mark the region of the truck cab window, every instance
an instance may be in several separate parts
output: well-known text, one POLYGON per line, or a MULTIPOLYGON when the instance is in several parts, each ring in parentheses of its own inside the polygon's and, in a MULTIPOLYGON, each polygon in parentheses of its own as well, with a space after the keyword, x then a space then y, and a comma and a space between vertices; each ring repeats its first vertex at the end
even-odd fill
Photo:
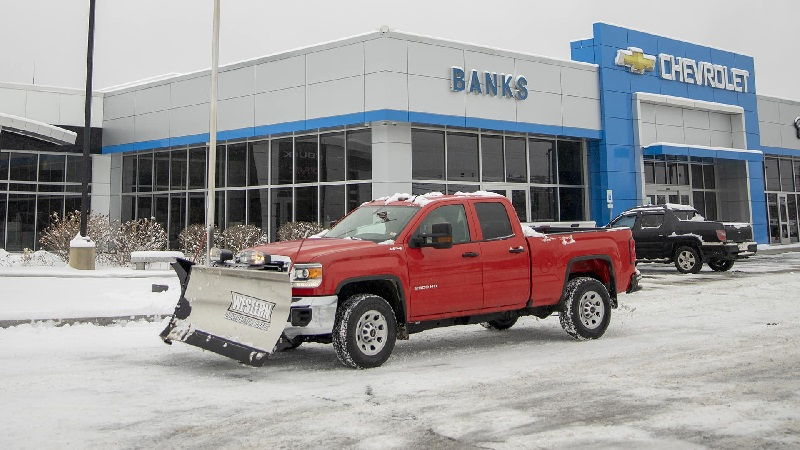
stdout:
POLYGON ((610 224, 610 228, 633 228, 636 218, 636 214, 629 214, 631 215, 626 215, 618 217, 617 219, 610 224))
POLYGON ((514 234, 505 208, 503 204, 498 202, 480 202, 475 205, 484 240, 508 237, 514 234))
POLYGON ((660 228, 664 221, 664 214, 643 214, 640 219, 640 228, 660 228))
POLYGON ((432 225, 440 223, 447 223, 451 224, 453 236, 453 244, 465 243, 470 241, 470 234, 465 210, 463 205, 447 205, 436 208, 427 215, 418 228, 415 235, 424 234, 430 234, 432 231, 432 225))

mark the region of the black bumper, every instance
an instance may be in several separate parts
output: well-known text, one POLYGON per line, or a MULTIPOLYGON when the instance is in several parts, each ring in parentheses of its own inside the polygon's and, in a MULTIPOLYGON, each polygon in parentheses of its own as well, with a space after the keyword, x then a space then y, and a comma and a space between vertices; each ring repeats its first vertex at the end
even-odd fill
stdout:
POLYGON ((713 259, 735 260, 742 259, 755 255, 757 251, 757 243, 748 243, 747 250, 743 250, 739 248, 739 244, 733 243, 718 245, 702 245, 703 258, 706 261, 713 259))

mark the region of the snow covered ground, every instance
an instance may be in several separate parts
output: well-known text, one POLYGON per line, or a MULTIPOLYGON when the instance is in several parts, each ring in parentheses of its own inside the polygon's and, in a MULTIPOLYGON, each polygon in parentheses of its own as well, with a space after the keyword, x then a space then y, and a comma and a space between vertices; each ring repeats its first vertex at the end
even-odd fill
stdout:
MULTIPOLYGON (((276 356, 262 368, 250 368, 183 344, 165 345, 158 340, 159 323, 137 322, 105 327, 85 324, 69 326, 22 325, 0 330, 0 424, 0 448, 103 447, 295 447, 576 448, 593 446, 609 448, 800 447, 800 344, 800 253, 784 253, 735 264, 733 272, 679 275, 672 266, 642 265, 644 291, 623 297, 605 337, 593 342, 570 341, 554 316, 544 320, 525 318, 507 332, 493 332, 476 325, 432 330, 399 342, 391 359, 381 368, 359 371, 340 366, 331 347, 312 343, 276 356)), ((52 283, 66 293, 70 279, 53 278, 52 283)), ((82 294, 96 297, 98 290, 86 288, 82 294)), ((7 304, 5 290, 0 308, 7 304)))

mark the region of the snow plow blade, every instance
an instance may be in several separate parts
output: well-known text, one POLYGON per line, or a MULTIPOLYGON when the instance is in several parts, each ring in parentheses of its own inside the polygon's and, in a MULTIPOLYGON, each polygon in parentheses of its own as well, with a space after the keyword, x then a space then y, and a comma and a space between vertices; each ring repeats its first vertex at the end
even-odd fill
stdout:
POLYGON ((159 336, 168 344, 179 341, 228 357, 245 364, 260 366, 275 349, 288 320, 291 301, 291 283, 287 272, 260 270, 238 267, 206 267, 197 265, 185 260, 178 260, 173 266, 180 280, 182 293, 171 320, 159 336))

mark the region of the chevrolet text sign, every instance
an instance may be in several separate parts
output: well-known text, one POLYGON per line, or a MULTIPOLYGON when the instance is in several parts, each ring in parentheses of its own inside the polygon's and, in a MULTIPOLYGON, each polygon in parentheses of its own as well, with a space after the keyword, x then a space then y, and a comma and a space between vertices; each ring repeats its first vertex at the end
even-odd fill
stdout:
POLYGON ((748 85, 749 71, 703 61, 696 61, 690 58, 676 57, 672 55, 661 53, 659 57, 661 78, 669 80, 679 81, 700 86, 706 86, 738 92, 748 92, 748 85))
MULTIPOLYGON (((661 79, 676 81, 738 92, 748 93, 748 80, 750 75, 749 71, 703 61, 661 53, 658 56, 661 79)), ((655 68, 656 56, 646 54, 639 48, 633 46, 626 49, 618 49, 615 64, 629 68, 631 73, 642 74, 655 68)))
POLYGON ((462 67, 453 66, 451 69, 451 91, 456 92, 466 91, 472 93, 507 98, 515 98, 518 100, 524 100, 528 97, 527 80, 524 76, 520 75, 515 78, 513 75, 486 71, 481 73, 477 70, 472 69, 468 78, 465 71, 462 67))

